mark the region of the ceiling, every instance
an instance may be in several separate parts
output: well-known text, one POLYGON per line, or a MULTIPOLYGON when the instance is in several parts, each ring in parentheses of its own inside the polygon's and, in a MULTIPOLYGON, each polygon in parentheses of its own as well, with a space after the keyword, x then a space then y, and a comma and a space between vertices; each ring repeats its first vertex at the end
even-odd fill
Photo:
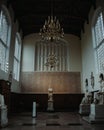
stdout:
POLYGON ((84 32, 84 23, 87 22, 87 23, 89 22, 88 15, 91 8, 92 7, 96 8, 95 7, 95 0, 7 0, 8 7, 10 5, 11 5, 14 11, 15 17, 14 22, 17 18, 18 19, 20 27, 21 28, 23 32, 23 36, 25 36, 32 33, 39 33, 40 27, 41 29, 43 25, 48 16, 50 16, 52 12, 54 17, 55 16, 56 16, 60 23, 62 28, 64 29, 64 33, 73 34, 79 37, 80 37, 82 29, 84 32))

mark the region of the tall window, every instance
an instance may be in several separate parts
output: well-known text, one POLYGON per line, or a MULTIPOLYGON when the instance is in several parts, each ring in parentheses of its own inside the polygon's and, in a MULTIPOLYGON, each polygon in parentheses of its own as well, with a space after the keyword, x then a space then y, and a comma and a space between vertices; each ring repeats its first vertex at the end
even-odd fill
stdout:
POLYGON ((99 12, 96 19, 93 27, 94 41, 94 46, 96 59, 97 71, 100 72, 104 71, 104 26, 103 21, 104 21, 102 12, 99 12))
POLYGON ((13 73, 13 77, 15 80, 19 81, 20 69, 20 62, 21 48, 21 41, 20 36, 17 32, 15 39, 15 47, 14 58, 14 62, 13 73))
POLYGON ((6 10, 4 6, 1 10, 0 15, 0 69, 6 72, 8 72, 8 68, 9 66, 8 61, 9 57, 9 53, 10 39, 10 20, 9 19, 7 10, 6 10))

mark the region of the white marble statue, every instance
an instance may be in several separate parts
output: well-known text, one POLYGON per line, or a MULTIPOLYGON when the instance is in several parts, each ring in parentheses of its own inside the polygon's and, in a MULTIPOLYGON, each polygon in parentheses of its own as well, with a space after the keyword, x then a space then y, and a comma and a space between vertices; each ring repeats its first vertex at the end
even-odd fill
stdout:
POLYGON ((54 89, 50 88, 48 90, 48 101, 53 101, 53 90, 54 89))
POLYGON ((102 73, 101 73, 99 77, 100 78, 99 83, 100 83, 100 87, 99 91, 95 93, 94 98, 94 103, 97 104, 104 104, 104 77, 102 73))
POLYGON ((48 106, 47 110, 50 111, 54 111, 53 104, 53 90, 54 89, 50 88, 48 90, 48 106))
POLYGON ((99 83, 100 83, 99 87, 100 85, 100 88, 98 92, 94 92, 94 101, 90 106, 90 112, 89 117, 85 118, 84 119, 90 123, 100 123, 104 122, 104 90, 103 92, 104 88, 104 80, 102 72, 99 77, 100 79, 99 83))
POLYGON ((90 105, 92 102, 92 93, 88 92, 86 92, 85 95, 82 100, 79 106, 79 113, 82 115, 89 115, 90 111, 90 105))
POLYGON ((4 101, 4 97, 1 93, 0 96, 0 107, 3 107, 5 105, 4 101))
POLYGON ((83 98, 81 102, 81 104, 91 104, 92 100, 92 94, 90 92, 86 92, 84 97, 83 98))
POLYGON ((3 127, 7 126, 8 122, 7 113, 7 106, 5 104, 4 97, 1 93, 0 95, 0 112, 1 110, 0 114, 1 113, 0 117, 1 123, 0 121, 1 125, 0 123, 1 127, 3 127))

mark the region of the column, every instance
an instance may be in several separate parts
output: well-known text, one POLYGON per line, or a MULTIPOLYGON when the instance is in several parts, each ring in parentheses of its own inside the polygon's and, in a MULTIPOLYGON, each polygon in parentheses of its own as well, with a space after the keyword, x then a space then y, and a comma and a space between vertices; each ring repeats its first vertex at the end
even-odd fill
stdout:
POLYGON ((45 43, 45 47, 44 58, 44 70, 47 71, 47 68, 45 64, 46 64, 47 60, 47 45, 45 43))
POLYGON ((37 48, 38 46, 37 50, 38 54, 37 52, 37 71, 41 70, 40 69, 40 44, 38 42, 37 48))
POLYGON ((62 68, 61 63, 62 65, 61 61, 62 62, 61 60, 62 56, 61 55, 61 43, 59 46, 59 52, 60 62, 60 66, 59 70, 61 71, 62 70, 61 66, 62 68))
POLYGON ((58 66, 55 67, 55 70, 58 71, 59 65, 59 60, 58 49, 58 45, 55 45, 55 48, 56 56, 58 60, 58 66))
POLYGON ((66 59, 65 54, 65 50, 66 52, 65 48, 65 44, 63 47, 63 71, 65 71, 65 66, 66 62, 65 64, 65 57, 66 59))
POLYGON ((36 43, 34 46, 34 71, 36 71, 36 43))
POLYGON ((63 64, 64 66, 63 61, 63 49, 64 45, 62 43, 61 48, 61 69, 63 72, 63 64))
POLYGON ((65 46, 67 47, 67 71, 71 70, 70 69, 70 57, 69 53, 70 55, 69 50, 69 45, 65 46))
POLYGON ((40 45, 40 71, 42 71, 42 42, 40 45))

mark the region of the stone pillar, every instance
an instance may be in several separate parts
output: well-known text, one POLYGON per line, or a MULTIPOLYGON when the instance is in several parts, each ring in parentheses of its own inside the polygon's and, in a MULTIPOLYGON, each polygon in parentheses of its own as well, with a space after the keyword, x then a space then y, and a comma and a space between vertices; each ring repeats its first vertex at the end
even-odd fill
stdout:
POLYGON ((40 44, 38 42, 37 47, 37 71, 39 71, 39 64, 40 60, 39 62, 40 58, 39 59, 40 56, 40 50, 39 52, 40 48, 40 44))
POLYGON ((32 117, 36 117, 36 102, 33 102, 33 106, 32 117))
POLYGON ((66 57, 67 57, 66 61, 67 60, 66 64, 67 62, 67 71, 70 71, 70 57, 69 53, 70 55, 69 50, 69 45, 66 45, 67 53, 66 57))
POLYGON ((43 47, 42 49, 43 46, 41 42, 40 47, 40 71, 42 71, 42 66, 43 62, 42 64, 43 57, 42 52, 43 47))
POLYGON ((5 105, 0 108, 1 114, 0 116, 1 124, 0 123, 1 127, 6 127, 8 124, 7 111, 7 106, 5 105))
POLYGON ((62 60, 61 49, 62 45, 60 45, 59 48, 59 52, 60 62, 60 66, 59 70, 62 71, 62 62, 61 58, 62 60))
POLYGON ((36 69, 36 43, 34 46, 34 72, 36 69))
MULTIPOLYGON (((58 61, 59 63, 58 51, 58 47, 55 43, 54 48, 55 46, 54 50, 56 51, 54 51, 56 55, 58 61)), ((58 66, 55 66, 55 71, 59 70, 58 69, 58 66)))
POLYGON ((104 104, 91 104, 90 109, 90 113, 88 122, 89 121, 91 123, 99 123, 103 122, 104 124, 104 104))
POLYGON ((45 47, 44 58, 44 69, 46 72, 47 68, 45 64, 47 60, 47 45, 45 43, 45 47))

